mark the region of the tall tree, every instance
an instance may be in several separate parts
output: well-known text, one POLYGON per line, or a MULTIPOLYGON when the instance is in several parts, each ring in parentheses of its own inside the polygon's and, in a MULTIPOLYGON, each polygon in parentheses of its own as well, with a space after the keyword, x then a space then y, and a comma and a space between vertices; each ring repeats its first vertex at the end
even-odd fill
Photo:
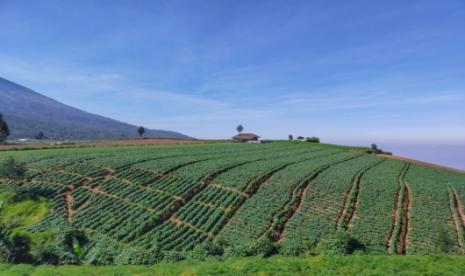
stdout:
POLYGON ((238 125, 236 129, 237 131, 237 132, 241 133, 243 131, 244 127, 242 125, 238 125))
POLYGON ((140 137, 144 137, 143 136, 145 132, 145 128, 143 126, 139 126, 141 127, 138 127, 137 131, 140 137))
POLYGON ((44 133, 41 131, 40 131, 36 134, 35 139, 38 140, 42 140, 44 137, 44 133))
POLYGON ((288 137, 289 140, 293 140, 293 135, 291 134, 289 134, 288 137))
POLYGON ((10 131, 8 126, 6 122, 3 118, 3 114, 1 112, 0 114, 0 143, 1 143, 5 142, 7 138, 10 134, 10 131))

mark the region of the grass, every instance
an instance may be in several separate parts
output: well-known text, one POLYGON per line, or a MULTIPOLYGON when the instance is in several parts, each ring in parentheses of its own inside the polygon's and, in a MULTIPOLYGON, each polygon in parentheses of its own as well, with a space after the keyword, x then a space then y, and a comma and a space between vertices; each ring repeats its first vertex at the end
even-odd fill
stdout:
POLYGON ((323 256, 303 258, 291 257, 274 257, 266 259, 256 257, 231 259, 225 261, 209 260, 200 262, 190 261, 185 261, 177 263, 163 263, 151 266, 48 266, 12 265, 0 264, 0 275, 112 275, 215 275, 219 274, 224 275, 462 275, 465 270, 465 257, 436 255, 432 256, 374 256, 359 255, 338 257, 323 256))
POLYGON ((37 239, 37 243, 42 243, 41 241, 49 238, 47 233, 42 233, 34 234, 27 232, 27 228, 37 223, 45 217, 49 212, 51 207, 48 201, 42 197, 34 199, 28 198, 18 198, 14 192, 7 191, 0 193, 0 223, 5 226, 11 227, 11 234, 13 235, 20 234, 29 236, 33 242, 37 239))

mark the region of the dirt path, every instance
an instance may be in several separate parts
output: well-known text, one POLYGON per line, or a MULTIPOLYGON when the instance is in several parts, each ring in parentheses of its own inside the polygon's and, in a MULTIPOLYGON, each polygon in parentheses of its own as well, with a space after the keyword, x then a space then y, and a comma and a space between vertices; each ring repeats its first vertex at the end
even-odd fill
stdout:
POLYGON ((74 198, 73 198, 72 193, 75 189, 75 186, 73 185, 69 185, 67 186, 67 190, 64 194, 66 205, 66 211, 68 222, 70 223, 72 222, 72 218, 75 212, 72 207, 72 206, 74 202, 74 198))
POLYGON ((250 196, 250 195, 239 190, 234 188, 229 187, 219 184, 210 184, 211 187, 213 187, 226 191, 238 194, 246 198, 249 198, 250 196))
MULTIPOLYGON (((88 142, 84 141, 78 141, 72 144, 57 144, 61 141, 55 141, 35 143, 13 144, 0 145, 0 151, 4 150, 21 149, 37 149, 60 148, 69 148, 102 147, 123 146, 166 145, 189 144, 202 144, 215 142, 216 141, 198 140, 187 140, 165 139, 149 139, 138 139, 116 140, 108 140, 88 142)), ((224 143, 228 143, 230 141, 223 141, 224 143)))
POLYGON ((463 227, 465 228, 465 218, 464 207, 460 199, 460 197, 458 193, 454 188, 453 191, 453 192, 456 199, 456 207, 460 216, 461 222, 463 227))
POLYGON ((386 239, 386 245, 388 254, 393 254, 395 253, 400 254, 399 252, 406 248, 406 242, 408 230, 408 226, 409 211, 404 208, 411 206, 410 205, 409 195, 412 195, 408 192, 407 187, 405 180, 405 177, 410 167, 410 163, 406 163, 399 174, 398 180, 399 188, 397 193, 393 211, 391 228, 386 239), (399 245, 402 239, 403 246, 399 245), (404 236, 401 235, 403 229, 404 236))
POLYGON ((411 192, 409 187, 405 182, 405 191, 402 206, 402 211, 401 230, 399 235, 399 239, 396 247, 397 251, 397 254, 401 255, 405 255, 407 251, 408 241, 408 236, 410 225, 410 217, 411 192))
POLYGON ((213 236, 209 233, 206 232, 192 224, 177 218, 173 217, 172 217, 168 220, 170 221, 177 225, 183 225, 188 227, 198 232, 207 236, 211 239, 213 239, 213 236))
POLYGON ((458 169, 431 163, 417 160, 405 157, 393 155, 381 154, 376 155, 379 156, 386 158, 398 160, 406 162, 417 165, 444 170, 448 171, 452 171, 461 173, 465 173, 465 170, 458 169))
POLYGON ((100 189, 100 187, 96 186, 98 187, 91 188, 87 188, 87 190, 95 194, 99 194, 102 195, 116 199, 123 201, 131 205, 134 205, 140 208, 148 211, 154 213, 156 212, 156 210, 134 202, 132 200, 108 193, 100 189))
POLYGON ((164 222, 171 219, 176 212, 182 207, 190 201, 195 195, 199 193, 203 190, 216 178, 220 175, 233 169, 240 166, 250 163, 259 161, 261 160, 252 160, 238 163, 219 170, 207 176, 196 185, 183 197, 186 200, 182 201, 177 201, 163 214, 159 218, 153 222, 150 222, 144 225, 143 229, 141 232, 140 236, 143 236, 154 228, 160 225, 164 222))
POLYGON ((214 233, 215 235, 221 232, 231 220, 231 219, 235 214, 245 203, 249 199, 257 193, 261 189, 266 186, 273 177, 273 175, 282 170, 297 162, 291 162, 280 166, 262 175, 257 176, 252 178, 252 179, 244 189, 247 192, 241 192, 248 196, 242 197, 237 201, 235 202, 230 214, 226 220, 224 220, 218 228, 217 233, 214 233))
POLYGON ((282 239, 282 235, 285 228, 288 222, 295 214, 299 210, 303 200, 303 195, 307 194, 307 190, 312 182, 322 173, 331 167, 360 157, 362 155, 358 155, 331 163, 323 166, 307 177, 298 182, 292 189, 291 195, 282 210, 274 215, 271 224, 271 228, 267 230, 264 234, 269 233, 271 237, 274 242, 280 242, 282 239), (279 214, 284 214, 281 220, 277 215, 279 214))
POLYGON ((453 188, 449 187, 448 191, 449 197, 449 207, 451 214, 451 222, 453 226, 454 226, 457 246, 460 252, 463 254, 465 253, 464 250, 463 231, 465 230, 465 226, 462 221, 460 217, 460 208, 461 208, 457 200, 458 198, 453 188))
POLYGON ((361 170, 355 177, 350 186, 348 191, 344 194, 344 203, 343 207, 339 213, 339 215, 336 221, 336 230, 342 230, 346 231, 348 228, 354 216, 356 209, 359 204, 360 196, 360 192, 362 179, 366 172, 379 165, 386 160, 382 160, 377 162, 376 162, 361 170))

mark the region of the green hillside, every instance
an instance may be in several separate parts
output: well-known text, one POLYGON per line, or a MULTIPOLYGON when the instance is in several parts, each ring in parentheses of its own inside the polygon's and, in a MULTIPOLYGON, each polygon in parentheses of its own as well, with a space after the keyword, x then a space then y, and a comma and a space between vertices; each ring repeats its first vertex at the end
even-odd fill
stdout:
POLYGON ((0 161, 10 156, 26 164, 28 170, 24 179, 0 178, 0 195, 10 200, 0 200, 0 259, 4 262, 22 262, 68 264, 153 264, 162 260, 203 259, 208 256, 233 257, 284 255, 288 256, 313 255, 375 254, 384 255, 410 255, 440 253, 464 255, 465 237, 465 174, 416 165, 368 154, 365 149, 297 142, 276 142, 267 144, 242 144, 238 143, 132 147, 57 149, 1 152, 0 161), (27 208, 35 205, 41 210, 27 213, 22 223, 5 219, 17 208, 27 208), (14 255, 19 244, 23 246, 21 256, 14 255), (40 211, 47 205, 50 210, 40 211))

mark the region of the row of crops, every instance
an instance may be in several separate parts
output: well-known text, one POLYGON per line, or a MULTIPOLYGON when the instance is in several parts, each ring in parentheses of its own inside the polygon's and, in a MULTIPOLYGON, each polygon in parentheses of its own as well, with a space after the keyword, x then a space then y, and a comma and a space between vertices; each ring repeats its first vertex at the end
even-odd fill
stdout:
POLYGON ((112 263, 123 259, 135 263, 151 263, 157 255, 192 251, 199 245, 211 242, 219 244, 224 248, 245 247, 257 241, 266 240, 278 251, 288 254, 300 254, 330 240, 334 234, 343 233, 350 236, 358 245, 357 250, 378 254, 416 254, 443 252, 446 241, 448 253, 464 254, 465 248, 465 211, 462 204, 465 200, 465 175, 386 159, 354 150, 326 145, 287 143, 265 144, 220 144, 53 150, 39 150, 10 153, 17 159, 27 163, 28 171, 24 180, 0 179, 0 189, 11 189, 32 192, 48 198, 53 207, 46 218, 28 230, 38 233, 57 227, 73 228, 87 236, 87 245, 83 255, 88 262, 112 263), (113 252, 105 247, 112 244, 113 252))

